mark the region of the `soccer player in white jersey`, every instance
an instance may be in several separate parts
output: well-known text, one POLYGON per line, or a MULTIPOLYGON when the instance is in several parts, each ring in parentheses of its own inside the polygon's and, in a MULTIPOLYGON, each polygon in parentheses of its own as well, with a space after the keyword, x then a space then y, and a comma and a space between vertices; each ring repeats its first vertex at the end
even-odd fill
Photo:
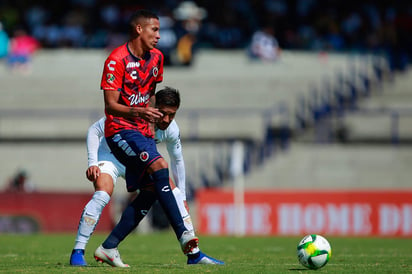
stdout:
MULTIPOLYGON (((104 138, 104 126, 105 118, 101 118, 89 128, 87 138, 88 162, 89 167, 86 172, 87 178, 94 183, 95 193, 84 209, 80 220, 74 248, 70 258, 70 264, 74 266, 87 266, 84 256, 84 250, 99 220, 103 208, 108 204, 118 177, 125 177, 125 168, 112 154, 104 138)), ((180 138, 179 128, 174 119, 177 110, 180 105, 180 96, 178 90, 168 87, 156 92, 156 105, 164 115, 156 124, 155 138, 157 143, 165 142, 170 159, 170 163, 174 181, 177 186, 172 190, 187 230, 194 235, 194 228, 187 208, 185 188, 185 169, 180 138)), ((126 209, 121 219, 106 241, 115 241, 116 248, 105 249, 103 244, 95 251, 95 259, 117 267, 129 267, 123 263, 117 249, 117 245, 135 228, 145 215, 138 212, 147 212, 156 199, 153 191, 142 189, 137 197, 126 209), (106 255, 112 257, 108 259, 106 255)), ((201 252, 198 247, 187 254, 188 258, 187 264, 222 264, 224 263, 201 252)))

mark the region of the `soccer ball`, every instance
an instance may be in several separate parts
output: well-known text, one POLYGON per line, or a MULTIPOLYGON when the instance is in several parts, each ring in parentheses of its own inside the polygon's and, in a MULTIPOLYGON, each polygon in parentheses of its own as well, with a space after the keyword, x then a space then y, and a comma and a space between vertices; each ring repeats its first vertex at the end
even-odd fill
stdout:
POLYGON ((331 247, 328 241, 323 237, 319 235, 314 234, 310 235, 306 235, 299 243, 297 247, 297 256, 300 263, 304 266, 310 269, 317 269, 321 268, 327 264, 331 257, 331 247))

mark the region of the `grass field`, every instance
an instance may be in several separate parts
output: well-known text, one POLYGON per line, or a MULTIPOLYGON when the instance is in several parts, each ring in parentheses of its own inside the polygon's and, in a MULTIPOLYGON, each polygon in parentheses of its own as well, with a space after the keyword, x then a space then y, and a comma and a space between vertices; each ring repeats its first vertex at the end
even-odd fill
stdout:
MULTIPOLYGON (((146 235, 132 234, 118 247, 124 262, 132 266, 128 269, 113 268, 105 264, 97 263, 93 258, 94 249, 103 241, 106 235, 98 234, 93 235, 86 251, 86 256, 89 266, 83 268, 71 267, 68 262, 74 239, 74 235, 62 234, 14 235, 0 234, 0 273, 101 273, 105 272, 130 273, 308 273, 313 270, 306 269, 298 263, 296 256, 296 245, 302 237, 219 237, 201 236, 201 247, 204 252, 225 261, 226 266, 195 265, 188 266, 172 233, 166 232, 146 235)), ((324 268, 315 271, 323 273, 412 273, 412 239, 374 238, 354 238, 328 237, 332 247, 332 259, 324 268)))

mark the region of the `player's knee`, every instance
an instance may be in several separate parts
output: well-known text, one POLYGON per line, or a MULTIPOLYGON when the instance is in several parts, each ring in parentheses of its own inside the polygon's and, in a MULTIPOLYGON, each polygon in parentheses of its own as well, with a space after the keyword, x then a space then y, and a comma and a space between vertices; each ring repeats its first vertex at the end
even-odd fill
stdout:
POLYGON ((154 162, 149 166, 148 171, 149 173, 153 173, 159 170, 164 169, 168 169, 168 163, 162 158, 160 158, 154 162))
POLYGON ((108 174, 104 173, 102 173, 98 178, 95 183, 95 190, 98 191, 102 191, 106 192, 109 196, 111 196, 113 192, 114 186, 113 178, 108 174))
POLYGON ((153 183, 152 185, 142 187, 141 189, 145 191, 148 191, 155 192, 155 188, 153 183))

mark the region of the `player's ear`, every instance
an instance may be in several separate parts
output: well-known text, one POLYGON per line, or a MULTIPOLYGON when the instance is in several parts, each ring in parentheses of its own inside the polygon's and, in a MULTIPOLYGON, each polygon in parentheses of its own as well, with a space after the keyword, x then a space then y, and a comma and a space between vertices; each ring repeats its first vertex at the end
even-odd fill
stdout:
POLYGON ((142 33, 143 28, 141 24, 137 24, 135 28, 137 34, 140 35, 141 31, 142 33))

